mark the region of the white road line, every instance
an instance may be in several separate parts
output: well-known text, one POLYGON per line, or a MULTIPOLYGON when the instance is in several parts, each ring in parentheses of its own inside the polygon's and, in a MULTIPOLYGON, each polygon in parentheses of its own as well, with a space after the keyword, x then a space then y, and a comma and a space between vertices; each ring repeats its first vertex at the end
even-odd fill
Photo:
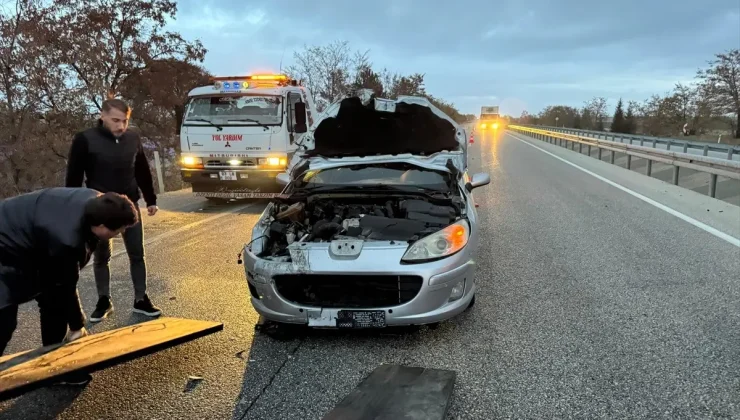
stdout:
POLYGON ((635 197, 662 210, 679 218, 719 238, 724 240, 737 247, 740 247, 740 239, 734 237, 718 230, 708 225, 682 213, 664 205, 641 194, 586 169, 533 144, 509 132, 508 134, 519 141, 543 152, 573 167, 598 179, 635 197))
MULTIPOLYGON (((180 227, 153 237, 145 241, 144 245, 147 247, 152 244, 163 240, 193 228, 199 225, 209 223, 221 218, 238 212, 248 208, 257 204, 258 203, 252 203, 237 207, 236 207, 225 212, 216 214, 212 216, 180 227)), ((111 259, 127 253, 126 252, 125 247, 120 250, 115 252, 111 255, 111 259)), ((88 264, 83 268, 89 268, 94 264, 88 264)))

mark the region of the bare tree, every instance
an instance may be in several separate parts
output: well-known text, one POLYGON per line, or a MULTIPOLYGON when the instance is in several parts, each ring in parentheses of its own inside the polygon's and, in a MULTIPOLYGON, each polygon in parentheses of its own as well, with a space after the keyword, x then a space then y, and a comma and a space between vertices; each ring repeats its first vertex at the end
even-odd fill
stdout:
POLYGON ((585 103, 584 107, 589 111, 591 116, 593 120, 593 128, 600 131, 604 131, 604 120, 606 116, 607 99, 603 97, 594 97, 589 101, 585 103))
POLYGON ((740 138, 740 49, 734 49, 724 53, 716 54, 714 59, 709 62, 709 68, 697 71, 697 76, 702 86, 702 91, 707 105, 712 108, 715 114, 724 115, 734 115, 734 120, 731 125, 735 138, 740 138))
POLYGON ((357 80, 358 74, 371 67, 368 60, 369 51, 352 51, 347 41, 336 41, 326 45, 316 46, 304 46, 303 51, 294 52, 295 64, 286 68, 286 73, 294 79, 303 80, 304 84, 311 94, 315 101, 319 112, 346 94, 352 82, 357 80))

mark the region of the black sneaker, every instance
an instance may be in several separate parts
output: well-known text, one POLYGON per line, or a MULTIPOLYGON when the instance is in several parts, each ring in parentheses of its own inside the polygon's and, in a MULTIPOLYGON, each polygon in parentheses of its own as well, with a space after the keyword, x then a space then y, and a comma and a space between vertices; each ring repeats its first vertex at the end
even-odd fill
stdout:
POLYGON ((159 316, 161 313, 161 309, 152 304, 147 295, 145 294, 142 300, 135 301, 134 306, 133 312, 140 313, 152 317, 159 316))
POLYGON ((92 377, 90 374, 82 372, 75 372, 63 376, 53 382, 53 385, 66 386, 81 386, 85 385, 91 381, 92 377))
POLYGON ((93 312, 90 317, 90 322, 99 322, 106 318, 113 310, 113 306, 111 300, 109 296, 101 296, 97 303, 96 308, 93 312))

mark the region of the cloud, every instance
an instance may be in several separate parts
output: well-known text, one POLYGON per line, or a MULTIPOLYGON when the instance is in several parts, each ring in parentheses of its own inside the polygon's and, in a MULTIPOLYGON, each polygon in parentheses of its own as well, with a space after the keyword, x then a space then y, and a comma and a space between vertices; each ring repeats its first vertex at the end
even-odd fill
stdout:
POLYGON ((348 40, 355 49, 370 49, 371 60, 378 67, 405 73, 424 72, 427 89, 432 94, 455 102, 464 112, 475 113, 489 100, 507 102, 512 109, 524 106, 533 113, 549 104, 579 104, 595 95, 638 100, 669 90, 677 81, 691 81, 697 70, 717 53, 740 46, 740 3, 736 0, 714 0, 707 2, 680 0, 623 0, 619 2, 585 3, 581 0, 531 0, 524 2, 513 0, 461 0, 451 3, 439 0, 377 0, 371 3, 327 0, 209 1, 182 0, 178 3, 179 17, 168 25, 191 39, 200 38, 209 50, 205 64, 213 73, 229 73, 255 67, 278 67, 282 58, 284 67, 292 63, 293 52, 304 45, 323 44, 337 40, 348 40))

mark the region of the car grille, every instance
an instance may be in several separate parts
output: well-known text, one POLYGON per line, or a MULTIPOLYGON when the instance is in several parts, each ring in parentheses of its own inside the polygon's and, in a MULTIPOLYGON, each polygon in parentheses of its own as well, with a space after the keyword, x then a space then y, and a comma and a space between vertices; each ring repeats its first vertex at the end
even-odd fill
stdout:
MULTIPOLYGON (((228 161, 224 160, 207 160, 205 166, 210 167, 233 167, 228 161)), ((257 166, 257 159, 253 158, 235 158, 233 159, 238 160, 241 162, 239 166, 257 166)))
POLYGON ((287 300, 300 305, 317 306, 328 308, 367 308, 395 306, 410 302, 419 292, 424 281, 421 276, 361 275, 328 275, 292 274, 273 276, 278 294, 287 300))

